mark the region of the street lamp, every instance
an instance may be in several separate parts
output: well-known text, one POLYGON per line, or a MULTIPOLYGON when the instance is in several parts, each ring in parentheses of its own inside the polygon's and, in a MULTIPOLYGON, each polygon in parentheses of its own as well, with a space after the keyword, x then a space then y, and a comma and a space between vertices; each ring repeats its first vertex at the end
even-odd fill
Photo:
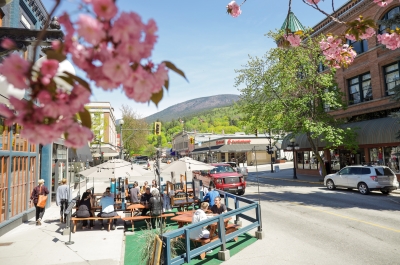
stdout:
POLYGON ((288 151, 293 150, 293 179, 297 179, 296 168, 296 163, 295 150, 299 150, 301 148, 297 145, 299 144, 295 144, 295 138, 291 138, 290 140, 290 144, 288 144, 287 149, 288 151))
POLYGON ((210 139, 211 138, 209 135, 208 139, 209 137, 208 148, 209 146, 208 159, 208 163, 209 163, 213 162, 211 160, 211 154, 210 139))
POLYGON ((123 146, 122 133, 123 130, 122 129, 123 123, 124 125, 124 120, 122 119, 119 120, 120 130, 120 157, 123 161, 124 157, 123 150, 123 146))

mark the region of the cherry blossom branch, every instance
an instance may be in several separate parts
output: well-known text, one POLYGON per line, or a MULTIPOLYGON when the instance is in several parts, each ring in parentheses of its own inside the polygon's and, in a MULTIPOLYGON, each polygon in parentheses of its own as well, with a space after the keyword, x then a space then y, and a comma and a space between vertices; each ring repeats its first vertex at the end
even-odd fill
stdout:
POLYGON ((306 3, 309 7, 310 6, 316 10, 324 14, 325 15, 330 18, 337 23, 341 24, 345 24, 346 23, 342 21, 327 13, 321 9, 320 9, 318 5, 313 1, 314 3, 314 5, 311 5, 309 4, 304 0, 302 0, 305 5, 306 3))
POLYGON ((51 19, 61 2, 61 0, 55 0, 55 5, 48 16, 48 18, 45 23, 42 30, 41 31, 38 36, 37 39, 36 43, 34 47, 33 59, 31 64, 31 68, 32 68, 35 62, 34 60, 35 60, 37 53, 37 48, 38 48, 48 29, 51 19))
POLYGON ((334 0, 332 0, 332 7, 333 13, 335 13, 334 0))

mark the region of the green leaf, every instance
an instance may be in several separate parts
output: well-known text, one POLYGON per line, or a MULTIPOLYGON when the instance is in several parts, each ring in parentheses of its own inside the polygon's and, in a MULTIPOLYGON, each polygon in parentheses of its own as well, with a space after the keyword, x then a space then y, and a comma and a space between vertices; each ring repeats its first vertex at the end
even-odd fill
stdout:
POLYGON ((163 62, 166 66, 166 67, 175 72, 183 77, 188 81, 183 71, 178 68, 172 63, 168 61, 163 61, 162 64, 163 62))
POLYGON ((61 75, 57 76, 57 77, 63 80, 72 86, 74 85, 73 79, 69 77, 61 75))
POLYGON ((64 71, 63 73, 67 75, 69 77, 76 81, 81 85, 85 87, 90 93, 91 91, 89 84, 84 80, 83 79, 68 72, 64 71))
POLYGON ((79 112, 79 116, 81 120, 83 126, 87 127, 87 128, 91 129, 91 125, 92 125, 90 112, 85 108, 82 112, 79 112))
POLYGON ((47 59, 52 59, 56 60, 60 62, 64 61, 66 58, 66 56, 62 53, 60 53, 56 51, 52 50, 48 50, 46 53, 47 57, 47 59))
POLYGON ((167 91, 169 87, 169 79, 168 79, 166 80, 165 81, 164 86, 167 91))
POLYGON ((153 93, 151 99, 151 101, 155 103, 156 106, 158 106, 158 104, 161 100, 163 97, 163 89, 161 89, 160 92, 156 93, 153 93))

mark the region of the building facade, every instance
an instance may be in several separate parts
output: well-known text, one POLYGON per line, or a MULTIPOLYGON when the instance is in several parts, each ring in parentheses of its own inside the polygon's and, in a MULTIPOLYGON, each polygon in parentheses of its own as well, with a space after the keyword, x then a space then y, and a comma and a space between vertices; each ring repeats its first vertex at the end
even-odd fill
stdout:
MULTIPOLYGON (((51 189, 51 161, 45 150, 42 155, 42 151, 46 149, 51 150, 51 145, 43 148, 20 137, 20 133, 21 127, 17 124, 10 126, 6 126, 4 117, 0 117, 0 168, 1 172, 0 179, 0 236, 27 220, 34 216, 35 211, 33 206, 30 202, 30 195, 40 176, 45 179, 47 188, 51 189), (48 172, 41 172, 41 165, 47 165, 48 172)), ((38 57, 33 58, 33 48, 25 43, 24 37, 29 38, 29 34, 25 34, 24 30, 36 30, 42 27, 47 16, 47 13, 41 1, 23 0, 18 1, 14 0, 9 4, 0 8, 0 26, 1 38, 9 37, 18 39, 17 45, 21 56, 28 59, 38 59, 40 54, 38 52, 38 57)), ((0 87, 1 103, 8 104, 8 99, 10 95, 23 99, 26 95, 25 91, 15 89, 6 82, 5 78, 1 76, 0 87)), ((0 58, 7 54, 4 50, 0 50, 0 58)))
POLYGON ((96 165, 102 162, 115 158, 119 156, 119 150, 118 146, 117 139, 116 121, 114 113, 114 109, 109 102, 92 102, 85 105, 91 115, 92 123, 92 128, 95 138, 90 144, 92 153, 94 158, 94 164, 96 165))
MULTIPOLYGON (((346 121, 341 127, 346 128, 354 128, 358 135, 357 141, 359 148, 355 153, 340 147, 330 150, 324 148, 325 144, 322 142, 320 146, 325 160, 329 162, 329 171, 336 171, 347 165, 358 164, 383 164, 392 168, 395 172, 399 173, 400 140, 395 137, 400 129, 398 120, 390 117, 391 113, 399 111, 400 102, 392 100, 393 92, 391 88, 400 83, 400 49, 390 50, 379 44, 376 35, 369 39, 355 42, 348 40, 348 44, 352 45, 357 54, 353 63, 347 68, 338 69, 336 73, 336 79, 338 86, 343 93, 348 106, 346 109, 332 110, 327 105, 326 110, 335 117, 346 121)), ((333 15, 344 21, 353 21, 361 15, 365 18, 370 18, 376 21, 389 19, 400 12, 400 3, 395 1, 385 7, 378 7, 373 1, 363 0, 349 1, 338 9, 333 15)), ((315 158, 308 143, 302 135, 295 137, 300 149, 295 157, 299 173, 314 174, 320 174, 317 170, 318 166, 312 168, 309 162, 315 158)), ((340 35, 344 33, 347 25, 336 23, 327 18, 313 27, 313 35, 332 33, 334 35, 340 35)), ((384 33, 386 29, 382 26, 377 29, 377 34, 384 33)), ((289 137, 283 141, 283 149, 289 144, 289 137)))

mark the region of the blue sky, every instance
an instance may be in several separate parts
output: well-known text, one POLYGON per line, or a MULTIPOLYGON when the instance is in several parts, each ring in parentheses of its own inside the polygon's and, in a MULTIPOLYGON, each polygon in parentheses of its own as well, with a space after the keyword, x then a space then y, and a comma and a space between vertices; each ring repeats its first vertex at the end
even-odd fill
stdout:
MULTIPOLYGON (((119 90, 109 92, 93 87, 92 101, 106 101, 111 103, 115 110, 115 115, 117 119, 121 117, 120 109, 123 104, 129 106, 141 116, 145 117, 173 105, 196 98, 222 94, 239 94, 238 90, 234 87, 235 69, 241 69, 248 60, 248 56, 262 56, 271 48, 275 47, 275 42, 263 35, 271 30, 279 29, 286 17, 288 8, 288 0, 272 1, 248 0, 242 6, 242 14, 237 18, 233 18, 226 13, 226 5, 231 1, 222 0, 194 1, 190 0, 117 0, 117 4, 120 10, 137 12, 145 22, 152 17, 157 22, 159 38, 152 55, 152 60, 156 63, 166 60, 170 61, 185 72, 189 82, 171 71, 170 76, 170 88, 157 108, 153 103, 148 104, 137 103, 129 99, 119 90)), ((312 27, 324 18, 322 14, 306 5, 300 0, 292 0, 292 10, 304 26, 312 27)), ((64 0, 57 12, 59 14, 64 11, 76 13, 78 1, 70 0, 64 0)), ((318 5, 329 13, 332 11, 331 2, 327 0, 318 5)), ((49 11, 52 7, 55 0, 41 0, 49 11)), ((335 9, 349 1, 343 0, 335 0, 335 9)), ((84 77, 83 72, 78 72, 79 76, 84 77)))

